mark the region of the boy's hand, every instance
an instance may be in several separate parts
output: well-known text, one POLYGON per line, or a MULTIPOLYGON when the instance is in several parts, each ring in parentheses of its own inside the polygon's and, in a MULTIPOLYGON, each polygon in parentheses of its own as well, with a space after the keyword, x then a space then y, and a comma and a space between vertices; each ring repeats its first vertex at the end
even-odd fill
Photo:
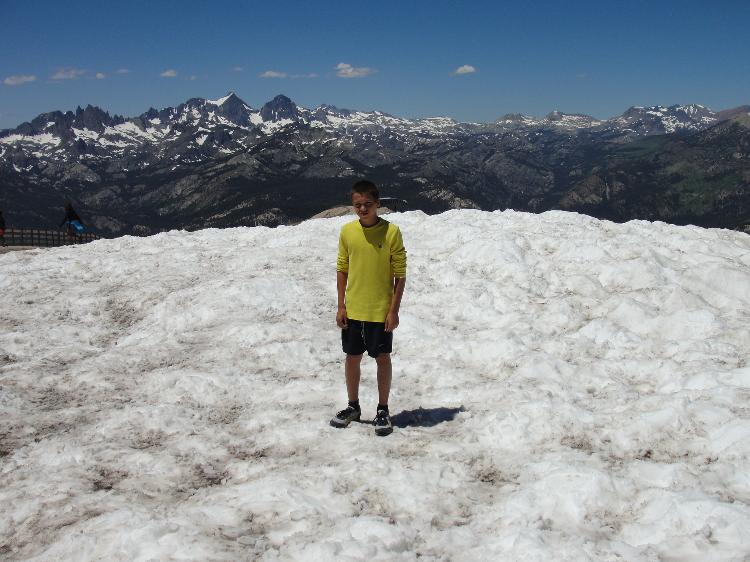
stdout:
POLYGON ((399 316, 397 312, 389 312, 386 317, 385 324, 384 328, 385 332, 392 332, 398 327, 399 323, 399 316))
POLYGON ((346 308, 342 307, 338 309, 336 317, 336 322, 338 327, 343 329, 347 328, 347 321, 346 308))

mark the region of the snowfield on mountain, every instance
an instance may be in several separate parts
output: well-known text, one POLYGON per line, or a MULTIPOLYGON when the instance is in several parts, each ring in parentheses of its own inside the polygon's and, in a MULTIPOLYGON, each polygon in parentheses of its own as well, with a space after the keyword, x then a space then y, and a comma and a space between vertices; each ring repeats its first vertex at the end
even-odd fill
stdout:
MULTIPOLYGON (((739 232, 636 221, 620 225, 562 211, 540 214, 456 210, 432 217, 417 211, 386 216, 401 227, 408 252, 407 286, 394 342, 393 434, 381 439, 366 422, 335 430, 327 422, 346 402, 339 332, 335 325, 335 261, 339 228, 352 217, 317 219, 291 226, 167 232, 147 238, 123 237, 80 246, 12 252, 0 256, 0 558, 11 560, 564 560, 693 561, 748 560, 750 548, 750 236, 739 232)), ((360 399, 365 417, 372 417, 377 402, 374 361, 364 359, 360 399)))

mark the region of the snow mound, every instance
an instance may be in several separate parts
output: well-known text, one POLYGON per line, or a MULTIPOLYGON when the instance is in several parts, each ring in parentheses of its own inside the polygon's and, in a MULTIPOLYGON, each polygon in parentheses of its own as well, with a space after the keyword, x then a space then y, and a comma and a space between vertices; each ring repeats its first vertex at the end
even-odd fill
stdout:
MULTIPOLYGON (((750 552, 750 365, 750 237, 742 233, 638 222, 619 225, 561 211, 536 215, 462 210, 431 217, 415 211, 388 216, 402 229, 409 254, 408 283, 394 346, 393 435, 379 439, 365 423, 337 431, 326 423, 345 401, 339 334, 335 326, 335 259, 338 230, 350 217, 313 220, 291 227, 170 232, 143 239, 126 237, 83 245, 0 255, 0 557, 16 560, 256 560, 698 560, 743 560, 750 552)), ((376 391, 373 361, 364 361, 361 397, 366 417, 375 413, 376 391)))

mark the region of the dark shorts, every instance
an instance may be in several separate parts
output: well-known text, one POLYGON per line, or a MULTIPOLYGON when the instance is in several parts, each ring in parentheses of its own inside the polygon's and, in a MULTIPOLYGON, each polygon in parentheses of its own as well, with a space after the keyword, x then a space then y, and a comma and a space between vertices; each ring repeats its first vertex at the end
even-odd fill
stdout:
POLYGON ((385 332, 384 327, 384 323, 362 321, 347 319, 347 325, 349 326, 341 331, 342 343, 343 352, 350 355, 359 355, 367 351, 368 355, 375 358, 381 353, 391 353, 392 349, 393 332, 385 332))

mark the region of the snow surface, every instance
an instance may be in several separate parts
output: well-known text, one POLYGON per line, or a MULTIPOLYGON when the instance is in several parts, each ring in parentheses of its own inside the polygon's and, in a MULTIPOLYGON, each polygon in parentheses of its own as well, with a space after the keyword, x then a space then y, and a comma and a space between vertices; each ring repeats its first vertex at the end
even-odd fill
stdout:
MULTIPOLYGON (((327 421, 345 402, 339 334, 335 326, 335 259, 338 231, 347 218, 313 220, 291 227, 170 232, 143 239, 125 237, 81 246, 14 252, 0 256, 0 408, 0 557, 12 560, 477 560, 746 560, 750 553, 750 365, 750 237, 742 233, 636 222, 619 225, 561 211, 535 215, 512 212, 453 211, 432 217, 416 212, 389 215, 402 229, 409 254, 408 281, 395 342, 391 408, 396 428, 391 437, 377 438, 367 423, 336 430, 327 421)), ((373 416, 376 394, 373 360, 364 360, 361 396, 365 416, 373 416)))
POLYGON ((144 131, 131 121, 126 122, 112 127, 106 127, 104 134, 110 137, 120 137, 135 144, 143 142, 150 142, 155 143, 162 139, 169 132, 169 128, 163 133, 160 128, 153 127, 149 127, 144 131))
POLYGON ((261 128, 264 133, 269 135, 274 133, 296 122, 292 119, 286 118, 273 121, 263 122, 261 128))
POLYGON ((44 133, 36 135, 30 136, 17 134, 9 135, 0 139, 0 143, 5 143, 9 144, 19 142, 41 144, 46 144, 54 146, 58 146, 61 142, 61 139, 50 133, 44 133))
POLYGON ((96 131, 92 131, 86 128, 82 129, 78 129, 73 126, 71 129, 77 139, 82 139, 92 140, 96 141, 100 136, 96 131))

